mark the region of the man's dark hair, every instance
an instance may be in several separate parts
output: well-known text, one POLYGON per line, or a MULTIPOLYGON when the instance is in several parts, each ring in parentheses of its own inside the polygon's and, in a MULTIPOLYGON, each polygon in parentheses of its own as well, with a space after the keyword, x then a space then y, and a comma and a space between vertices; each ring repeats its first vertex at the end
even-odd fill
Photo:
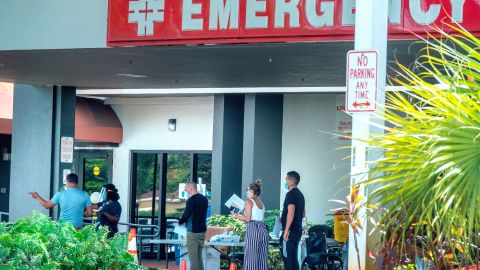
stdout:
POLYGON ((78 184, 78 176, 74 173, 70 173, 72 174, 67 175, 66 180, 70 183, 74 184, 78 184))
POLYGON ((293 180, 296 186, 297 185, 298 185, 300 181, 300 176, 298 172, 294 171, 291 171, 287 173, 287 177, 293 180))

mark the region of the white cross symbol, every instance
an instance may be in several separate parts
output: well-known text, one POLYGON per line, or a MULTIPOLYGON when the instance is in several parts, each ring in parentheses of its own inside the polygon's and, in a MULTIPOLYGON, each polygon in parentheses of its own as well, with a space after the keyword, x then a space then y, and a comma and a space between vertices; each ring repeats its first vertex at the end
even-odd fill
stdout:
POLYGON ((138 0, 129 2, 129 6, 128 23, 137 23, 137 36, 149 36, 153 35, 154 25, 155 22, 164 22, 164 16, 165 0, 138 0))

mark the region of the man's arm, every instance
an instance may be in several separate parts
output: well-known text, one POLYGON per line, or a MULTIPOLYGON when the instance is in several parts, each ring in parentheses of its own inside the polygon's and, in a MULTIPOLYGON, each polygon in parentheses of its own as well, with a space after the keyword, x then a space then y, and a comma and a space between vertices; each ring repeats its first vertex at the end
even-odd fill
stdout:
POLYGON ((294 216, 295 212, 295 205, 293 204, 289 204, 287 210, 287 214, 286 223, 284 231, 284 240, 287 241, 288 241, 290 227, 293 221, 294 216))
POLYGON ((55 205, 52 201, 48 201, 44 199, 36 192, 29 192, 33 199, 37 200, 44 208, 49 209, 55 206, 55 205))
POLYGON ((187 223, 186 222, 193 211, 192 206, 190 198, 188 201, 187 199, 186 207, 183 214, 178 223, 181 225, 185 223, 187 223))

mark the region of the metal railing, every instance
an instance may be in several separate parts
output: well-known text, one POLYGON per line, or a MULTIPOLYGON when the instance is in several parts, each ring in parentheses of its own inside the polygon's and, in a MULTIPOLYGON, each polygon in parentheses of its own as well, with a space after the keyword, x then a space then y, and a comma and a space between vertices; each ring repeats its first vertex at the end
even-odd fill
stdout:
MULTIPOLYGON (((142 224, 122 222, 119 222, 118 225, 127 227, 127 231, 130 231, 130 228, 136 228, 137 234, 137 248, 139 264, 141 262, 142 258, 143 249, 144 245, 150 245, 149 240, 152 239, 160 239, 160 228, 158 225, 142 224)), ((155 244, 157 247, 157 262, 160 258, 160 244, 155 244)))
MULTIPOLYGON (((137 232, 137 247, 138 259, 139 263, 141 262, 143 253, 143 247, 147 245, 151 245, 149 239, 160 239, 160 227, 157 225, 146 224, 142 224, 123 222, 119 222, 117 226, 122 226, 126 227, 127 234, 131 228, 135 228, 137 232)), ((84 224, 93 224, 99 221, 91 218, 84 218, 84 224)), ((157 248, 157 260, 161 259, 160 258, 160 244, 155 244, 157 248)), ((124 231, 123 229, 118 231, 124 231)))
POLYGON ((5 216, 7 217, 7 221, 8 220, 9 214, 8 212, 1 212, 0 210, 0 222, 2 222, 3 221, 5 216))

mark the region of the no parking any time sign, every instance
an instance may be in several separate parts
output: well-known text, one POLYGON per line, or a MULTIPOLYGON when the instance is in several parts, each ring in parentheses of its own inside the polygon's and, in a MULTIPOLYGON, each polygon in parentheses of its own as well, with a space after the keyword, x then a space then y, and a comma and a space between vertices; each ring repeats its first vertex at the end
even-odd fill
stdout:
POLYGON ((373 112, 376 110, 378 66, 378 51, 349 51, 347 55, 347 64, 346 85, 347 89, 346 94, 346 111, 351 113, 358 112, 373 112))

